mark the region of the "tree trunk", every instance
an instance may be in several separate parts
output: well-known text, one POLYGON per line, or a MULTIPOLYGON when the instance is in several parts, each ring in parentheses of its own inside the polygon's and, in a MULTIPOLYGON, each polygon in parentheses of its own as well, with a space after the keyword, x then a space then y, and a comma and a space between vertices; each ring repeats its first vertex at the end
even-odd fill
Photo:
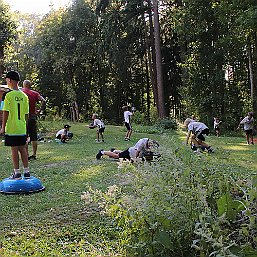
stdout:
POLYGON ((149 68, 152 86, 153 88, 154 99, 154 103, 157 104, 158 102, 157 83, 156 61, 155 51, 154 32, 152 16, 152 7, 151 0, 148 0, 148 6, 149 24, 149 34, 150 32, 149 40, 146 41, 147 45, 148 60, 149 64, 149 68))
POLYGON ((155 46, 156 63, 157 81, 157 88, 158 100, 157 104, 158 114, 159 118, 163 118, 166 116, 165 109, 164 95, 163 84, 162 65, 161 51, 160 40, 160 26, 159 22, 158 5, 158 0, 153 0, 154 20, 154 26, 155 46))
POLYGON ((248 60, 249 72, 250 86, 250 90, 251 98, 253 101, 254 93, 254 79, 253 70, 252 55, 251 45, 250 45, 248 47, 247 45, 248 60))
MULTIPOLYGON (((256 115, 257 111, 257 90, 256 79, 254 71, 254 63, 253 58, 254 52, 253 54, 254 48, 256 46, 252 46, 251 41, 250 43, 250 39, 247 48, 248 60, 249 72, 250 86, 251 92, 251 96, 253 107, 253 111, 256 115)), ((256 36, 255 34, 254 42, 257 43, 256 36)))
POLYGON ((146 116, 149 123, 150 120, 150 107, 151 103, 150 96, 150 86, 149 71, 149 66, 146 58, 145 62, 146 72, 146 88, 147 104, 147 109, 146 116))

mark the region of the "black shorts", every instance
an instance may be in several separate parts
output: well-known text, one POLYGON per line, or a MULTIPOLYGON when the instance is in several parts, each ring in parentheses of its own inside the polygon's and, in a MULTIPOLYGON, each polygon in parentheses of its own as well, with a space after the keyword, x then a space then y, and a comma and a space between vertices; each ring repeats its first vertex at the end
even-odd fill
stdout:
POLYGON ((197 133, 196 138, 202 140, 200 141, 205 141, 205 139, 204 135, 209 135, 209 129, 207 128, 203 130, 198 134, 197 133))
POLYGON ((27 136, 31 137, 30 138, 30 141, 37 141, 37 122, 35 118, 30 118, 28 119, 27 132, 27 136))
POLYGON ((98 131, 100 133, 104 133, 105 127, 101 128, 99 128, 98 131))
POLYGON ((130 123, 125 122, 125 125, 128 131, 132 130, 132 127, 130 123))
POLYGON ((130 159, 129 150, 128 149, 119 153, 119 158, 121 158, 130 159))
POLYGON ((215 131, 220 131, 220 127, 216 126, 215 129, 215 131))
POLYGON ((56 136, 56 139, 61 139, 61 136, 63 135, 59 134, 56 136))
POLYGON ((26 135, 15 136, 5 135, 5 146, 21 146, 26 145, 27 137, 26 135))
POLYGON ((250 130, 245 130, 246 135, 252 135, 253 131, 252 129, 248 129, 250 130))

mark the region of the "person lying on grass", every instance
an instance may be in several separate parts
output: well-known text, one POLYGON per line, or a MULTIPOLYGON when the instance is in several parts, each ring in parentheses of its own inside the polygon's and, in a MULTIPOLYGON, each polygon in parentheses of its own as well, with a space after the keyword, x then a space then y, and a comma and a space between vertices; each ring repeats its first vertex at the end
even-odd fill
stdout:
POLYGON ((207 149, 209 153, 210 153, 214 152, 213 148, 209 145, 204 142, 205 140, 205 135, 208 135, 209 133, 209 129, 204 123, 193 120, 189 118, 187 118, 184 123, 188 130, 186 141, 186 144, 188 144, 191 135, 191 139, 191 140, 195 147, 203 147, 207 149))
POLYGON ((96 155, 96 159, 99 160, 104 155, 106 155, 112 158, 117 159, 121 158, 130 160, 133 159, 137 158, 141 158, 143 157, 145 152, 149 152, 152 148, 157 148, 159 147, 159 143, 157 141, 147 138, 142 138, 133 146, 123 151, 119 150, 112 149, 109 151, 105 151, 102 149, 100 149, 98 153, 96 155))

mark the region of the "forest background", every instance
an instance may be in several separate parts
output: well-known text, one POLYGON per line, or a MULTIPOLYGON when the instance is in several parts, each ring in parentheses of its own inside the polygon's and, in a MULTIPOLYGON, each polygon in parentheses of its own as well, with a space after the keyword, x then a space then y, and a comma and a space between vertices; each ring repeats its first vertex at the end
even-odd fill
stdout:
POLYGON ((138 110, 136 118, 137 122, 143 124, 155 122, 159 118, 171 118, 182 119, 193 114, 210 126, 214 117, 220 117, 226 129, 233 129, 238 125, 238 121, 249 111, 257 112, 257 82, 256 78, 257 44, 257 3, 253 0, 245 1, 233 0, 165 0, 161 1, 141 0, 99 0, 74 0, 69 7, 51 11, 45 15, 13 13, 5 2, 0 0, 1 15, 0 20, 0 42, 1 76, 9 69, 19 70, 22 78, 32 80, 35 89, 47 98, 48 117, 55 116, 70 118, 72 104, 78 107, 80 120, 87 120, 93 112, 99 113, 103 119, 113 124, 120 124, 123 118, 121 109, 123 105, 133 106, 138 110))

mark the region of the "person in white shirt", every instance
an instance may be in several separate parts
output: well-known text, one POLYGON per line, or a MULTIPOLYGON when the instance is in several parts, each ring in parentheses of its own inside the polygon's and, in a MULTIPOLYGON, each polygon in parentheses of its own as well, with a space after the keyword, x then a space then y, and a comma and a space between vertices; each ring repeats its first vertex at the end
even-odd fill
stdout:
POLYGON ((127 131, 125 137, 125 141, 129 141, 132 133, 131 119, 130 118, 133 114, 133 113, 129 111, 129 107, 127 106, 123 106, 122 109, 124 113, 124 123, 126 127, 127 131))
POLYGON ((105 126, 103 121, 99 119, 98 120, 98 116, 95 112, 92 116, 93 123, 90 126, 89 124, 89 128, 96 128, 97 126, 97 137, 96 142, 104 142, 104 138, 103 134, 105 130, 105 126))
POLYGON ((155 147, 159 147, 159 143, 157 141, 147 138, 142 138, 133 146, 123 151, 119 150, 104 151, 103 149, 100 149, 95 158, 99 160, 103 155, 106 155, 112 158, 118 159, 121 158, 130 160, 132 159, 139 158, 143 157, 143 153, 151 150, 151 148, 155 147))
POLYGON ((67 124, 63 126, 65 127, 64 128, 60 130, 56 133, 56 139, 58 139, 62 142, 60 143, 68 143, 65 141, 69 140, 70 136, 69 138, 69 129, 71 126, 67 124))
POLYGON ((222 121, 218 120, 220 119, 216 117, 214 117, 214 124, 213 122, 215 132, 218 137, 219 137, 221 133, 220 130, 220 125, 222 121))
POLYGON ((247 143, 248 144, 254 144, 253 139, 253 127, 254 123, 253 112, 249 112, 247 116, 243 119, 240 122, 238 126, 238 130, 242 124, 243 125, 246 137, 247 143), (251 143, 250 141, 251 138, 251 143))
POLYGON ((187 127, 188 131, 186 139, 186 144, 188 144, 190 136, 191 136, 192 143, 196 148, 201 147, 203 147, 207 149, 209 153, 210 153, 214 152, 213 148, 209 145, 204 142, 205 140, 205 135, 208 135, 209 133, 209 129, 204 123, 193 120, 189 118, 187 118, 184 123, 185 126, 187 127))

